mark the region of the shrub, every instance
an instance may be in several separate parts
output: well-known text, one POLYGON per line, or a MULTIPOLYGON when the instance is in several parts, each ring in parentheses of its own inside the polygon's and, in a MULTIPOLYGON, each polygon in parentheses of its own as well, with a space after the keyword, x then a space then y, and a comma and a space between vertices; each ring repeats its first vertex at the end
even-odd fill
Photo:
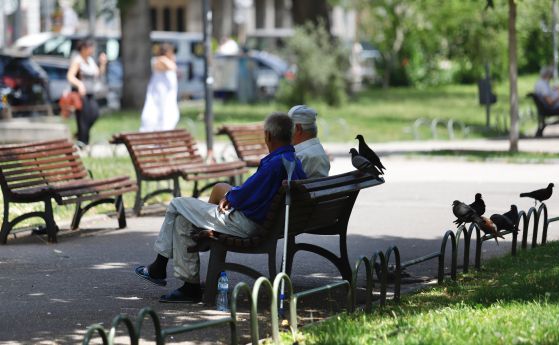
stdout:
POLYGON ((316 25, 309 23, 296 29, 294 35, 287 43, 287 47, 290 53, 296 60, 297 70, 294 80, 282 80, 276 96, 276 100, 289 106, 295 104, 303 104, 311 100, 324 100, 327 104, 336 106, 344 103, 347 96, 345 92, 345 74, 349 66, 348 57, 349 53, 344 51, 320 23, 316 25))

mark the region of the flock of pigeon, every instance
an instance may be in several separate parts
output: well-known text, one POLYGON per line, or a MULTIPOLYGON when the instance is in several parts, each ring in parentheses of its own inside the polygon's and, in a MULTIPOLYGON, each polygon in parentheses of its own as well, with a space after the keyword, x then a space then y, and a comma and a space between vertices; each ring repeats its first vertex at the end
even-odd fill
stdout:
MULTIPOLYGON (((474 202, 468 205, 458 200, 454 200, 452 210, 457 219, 453 222, 459 227, 465 223, 473 223, 477 225, 480 230, 487 234, 492 234, 498 245, 498 237, 503 238, 498 232, 502 230, 514 231, 515 225, 518 221, 518 210, 513 204, 508 212, 501 214, 494 214, 487 218, 483 216, 486 207, 481 194, 477 192, 474 202)), ((533 198, 536 204, 537 201, 543 202, 551 197, 553 190, 554 184, 550 183, 546 188, 540 189, 525 193, 521 193, 519 197, 526 197, 533 198)))
MULTIPOLYGON (((505 238, 498 232, 502 230, 514 231, 515 225, 518 221, 518 210, 513 204, 508 212, 501 214, 493 214, 488 218, 483 216, 485 213, 486 207, 483 199, 481 193, 476 193, 474 202, 468 205, 456 199, 452 205, 452 210, 457 219, 453 222, 459 227, 467 223, 473 223, 486 234, 492 234, 498 245, 498 237, 505 238)), ((359 151, 353 148, 350 150, 352 165, 358 170, 369 173, 377 177, 384 174, 385 167, 381 162, 378 156, 366 143, 362 135, 357 135, 355 139, 359 140, 359 151)), ((519 197, 526 197, 533 198, 535 203, 545 201, 551 197, 553 190, 554 184, 550 183, 546 188, 540 189, 525 193, 521 193, 519 197)))

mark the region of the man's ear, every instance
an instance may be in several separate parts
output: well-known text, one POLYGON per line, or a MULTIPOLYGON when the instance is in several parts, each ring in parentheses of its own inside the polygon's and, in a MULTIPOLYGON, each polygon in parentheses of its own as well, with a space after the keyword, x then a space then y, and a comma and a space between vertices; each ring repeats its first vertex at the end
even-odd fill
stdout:
POLYGON ((295 125, 295 132, 301 132, 303 131, 302 126, 303 125, 298 123, 296 124, 295 125))
POLYGON ((265 136, 265 142, 268 143, 271 141, 271 136, 270 132, 266 131, 264 132, 265 136))

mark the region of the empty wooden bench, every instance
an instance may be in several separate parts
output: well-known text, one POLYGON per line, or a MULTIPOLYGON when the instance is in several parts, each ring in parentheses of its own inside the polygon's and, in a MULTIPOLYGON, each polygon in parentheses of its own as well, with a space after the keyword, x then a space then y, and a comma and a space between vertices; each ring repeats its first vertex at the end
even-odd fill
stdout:
MULTIPOLYGON (((295 253, 299 251, 309 251, 317 254, 327 259, 335 265, 344 279, 351 280, 351 268, 349 263, 346 240, 348 223, 354 204, 360 190, 366 188, 382 184, 385 180, 357 171, 323 178, 296 181, 292 181, 291 186, 292 203, 290 209, 287 263, 287 272, 290 273, 295 253), (315 244, 297 242, 296 236, 302 233, 316 235, 337 235, 339 243, 339 256, 328 250, 315 244)), ((220 234, 214 239, 207 239, 200 247, 207 247, 210 251, 204 298, 205 303, 211 304, 215 301, 217 282, 220 272, 225 271, 236 271, 255 278, 265 275, 250 267, 226 261, 227 252, 251 254, 267 254, 268 260, 268 276, 273 279, 277 272, 276 255, 277 242, 284 236, 285 196, 285 186, 280 189, 273 201, 263 225, 263 232, 258 236, 247 238, 242 238, 220 234)))
POLYGON ((121 143, 125 145, 131 157, 136 173, 138 189, 136 193, 134 212, 139 215, 143 204, 149 199, 162 193, 170 193, 176 197, 181 196, 179 178, 194 182, 193 191, 193 196, 198 197, 202 192, 216 184, 217 182, 210 182, 200 188, 198 185, 199 181, 206 181, 227 178, 229 182, 233 184, 235 178, 240 177, 248 171, 245 163, 241 161, 207 164, 199 153, 196 142, 189 132, 183 129, 178 129, 167 131, 122 133, 113 136, 111 143, 117 144, 121 143), (142 196, 142 181, 164 181, 169 180, 173 182, 173 189, 160 189, 142 196))
POLYGON ((0 242, 5 245, 8 235, 15 225, 32 217, 39 217, 44 219, 49 241, 56 242, 56 235, 58 228, 53 217, 52 198, 60 205, 76 204, 76 208, 71 225, 71 229, 77 229, 83 214, 93 207, 102 203, 114 203, 118 214, 119 229, 126 226, 125 212, 122 197, 123 193, 136 190, 136 184, 126 176, 96 180, 90 178, 80 158, 74 145, 66 139, 23 144, 0 146, 0 185, 3 193, 4 213, 0 235, 0 242), (10 203, 32 203, 35 202, 44 202, 44 212, 31 212, 18 216, 10 222, 9 217, 10 203))
POLYGON ((248 167, 258 167, 260 160, 268 154, 268 149, 265 143, 264 134, 264 128, 262 123, 257 124, 233 125, 225 125, 219 128, 217 134, 226 135, 229 137, 232 143, 238 157, 240 159, 246 163, 248 167))

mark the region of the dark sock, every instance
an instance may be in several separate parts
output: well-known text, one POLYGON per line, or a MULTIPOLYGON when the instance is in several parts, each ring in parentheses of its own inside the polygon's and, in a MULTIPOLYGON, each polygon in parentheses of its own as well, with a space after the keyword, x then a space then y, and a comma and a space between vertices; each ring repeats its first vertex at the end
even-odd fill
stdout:
POLYGON ((182 287, 179 288, 182 292, 190 296, 194 297, 198 297, 202 295, 201 285, 199 284, 194 284, 186 282, 185 282, 182 287))
POLYGON ((168 258, 165 257, 159 254, 158 254, 154 262, 148 266, 148 272, 150 277, 157 279, 165 279, 166 277, 166 269, 168 261, 168 258))

